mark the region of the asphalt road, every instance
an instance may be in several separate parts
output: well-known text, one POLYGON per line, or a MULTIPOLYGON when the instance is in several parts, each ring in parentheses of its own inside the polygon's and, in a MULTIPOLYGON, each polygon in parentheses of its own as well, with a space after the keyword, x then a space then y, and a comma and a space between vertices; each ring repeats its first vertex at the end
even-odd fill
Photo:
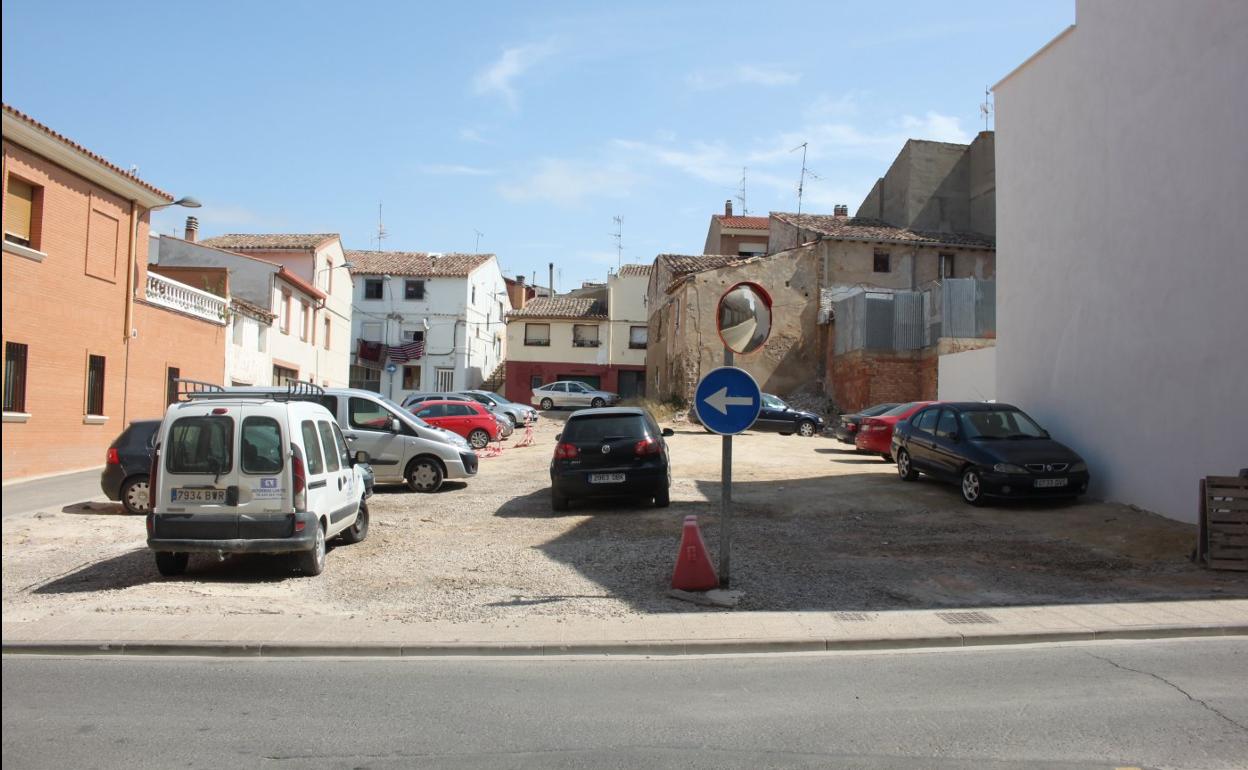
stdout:
POLYGON ((866 768, 1171 767, 1227 768, 1248 766, 1248 641, 1220 639, 900 653, 658 659, 332 659, 56 658, 6 657, 3 662, 3 765, 10 768, 326 767, 339 768, 450 767, 683 767, 748 768, 845 766, 866 768))
POLYGON ((2 496, 3 517, 8 517, 16 514, 48 509, 60 510, 64 506, 76 503, 107 500, 100 486, 101 469, 94 469, 43 479, 15 483, 3 487, 2 496))

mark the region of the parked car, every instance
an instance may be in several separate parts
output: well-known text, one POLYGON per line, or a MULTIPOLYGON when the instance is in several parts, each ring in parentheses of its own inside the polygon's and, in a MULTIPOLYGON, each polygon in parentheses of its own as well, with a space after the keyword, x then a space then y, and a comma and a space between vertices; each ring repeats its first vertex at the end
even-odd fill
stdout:
POLYGON ((937 402, 927 401, 917 401, 899 405, 877 416, 864 418, 855 439, 855 445, 860 450, 880 455, 887 462, 892 462, 891 445, 894 427, 898 421, 908 418, 920 409, 937 402))
POLYGON ((515 427, 509 417, 497 412, 492 411, 485 407, 490 413, 495 420, 498 428, 498 439, 507 439, 514 431, 515 427))
MULTIPOLYGON (((190 394, 190 400, 171 404, 162 423, 150 471, 153 504, 147 518, 148 543, 161 575, 179 575, 186 570, 190 553, 257 553, 294 555, 297 567, 306 575, 320 575, 325 565, 327 540, 340 535, 345 543, 356 543, 367 537, 369 520, 363 472, 356 464, 367 455, 353 458, 333 415, 319 403, 265 393, 245 394, 223 390, 190 394)), ((296 383, 300 388, 321 389, 296 383)))
POLYGON ((474 400, 463 394, 444 392, 423 392, 421 393, 411 393, 404 397, 401 404, 404 408, 410 410, 416 404, 427 401, 436 400, 468 401, 474 400))
POLYGON ((579 411, 570 416, 562 432, 556 437, 557 443, 550 468, 552 505, 555 510, 567 510, 570 500, 578 498, 628 496, 640 496, 652 499, 656 506, 665 507, 670 504, 671 473, 666 437, 673 435, 672 429, 660 429, 651 415, 641 408, 614 407, 579 411))
POLYGON ((529 406, 513 402, 496 393, 482 390, 466 390, 459 393, 473 399, 495 412, 506 415, 509 419, 513 427, 536 422, 538 418, 538 411, 529 406))
POLYGON ((599 408, 616 404, 621 400, 618 394, 595 389, 578 381, 559 381, 533 388, 531 403, 546 411, 556 408, 579 408, 586 407, 599 408))
POLYGON ((841 415, 837 421, 834 431, 836 438, 843 443, 854 444, 861 422, 864 418, 878 416, 898 405, 899 404, 890 402, 875 405, 852 414, 841 415))
MULTIPOLYGON (((796 434, 806 437, 811 437, 821 432, 824 427, 824 419, 816 413, 794 408, 773 394, 763 393, 758 417, 748 430, 779 433, 786 436, 796 434)), ((689 411, 689 420, 696 424, 702 424, 696 410, 689 411)), ((704 427, 704 431, 711 432, 709 428, 704 427)))
POLYGON ((161 420, 139 420, 131 423, 110 445, 106 454, 106 464, 101 474, 100 484, 102 490, 109 500, 119 501, 130 514, 146 514, 150 508, 149 499, 149 476, 152 453, 161 420))
POLYGON ((466 438, 469 445, 475 449, 483 449, 492 441, 498 440, 500 433, 499 425, 495 415, 483 406, 471 400, 460 401, 448 400, 428 400, 416 404, 412 409, 415 416, 433 425, 446 429, 466 438))
POLYGON ((979 507, 990 497, 1075 497, 1086 492, 1090 477, 1086 463, 1077 453, 1055 440, 1031 418, 1017 407, 998 403, 946 403, 925 408, 895 426, 892 441, 892 453, 896 457, 899 476, 906 481, 913 481, 922 473, 959 485, 964 502, 979 507))

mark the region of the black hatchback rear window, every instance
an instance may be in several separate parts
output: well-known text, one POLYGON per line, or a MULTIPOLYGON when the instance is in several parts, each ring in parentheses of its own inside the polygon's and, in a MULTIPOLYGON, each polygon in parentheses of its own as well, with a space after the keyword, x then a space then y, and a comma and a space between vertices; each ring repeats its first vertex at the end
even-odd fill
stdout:
POLYGON ((646 437, 646 421, 641 415, 602 415, 570 419, 563 432, 562 440, 568 442, 595 442, 615 438, 625 438, 640 439, 646 437))
POLYGON ((167 459, 167 470, 172 473, 195 474, 219 474, 229 472, 232 468, 233 429, 234 423, 231 418, 222 416, 194 416, 178 418, 171 427, 165 452, 167 459))

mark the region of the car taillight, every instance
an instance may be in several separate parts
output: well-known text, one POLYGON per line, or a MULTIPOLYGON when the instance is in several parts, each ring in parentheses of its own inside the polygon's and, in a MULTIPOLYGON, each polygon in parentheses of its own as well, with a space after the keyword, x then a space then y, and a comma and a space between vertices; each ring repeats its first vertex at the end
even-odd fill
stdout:
POLYGON ((306 475, 303 460, 297 447, 293 447, 291 465, 292 469, 293 503, 296 510, 301 511, 306 510, 306 475))
POLYGON ((857 431, 859 427, 858 424, 850 423, 846 426, 849 433, 853 433, 857 431))
POLYGON ((661 447, 658 441, 651 437, 648 437, 635 443, 634 451, 636 456, 643 456, 660 454, 661 447))
POLYGON ((579 456, 579 450, 575 445, 568 443, 559 443, 555 450, 555 459, 574 459, 579 456))
POLYGON ((106 464, 111 465, 116 465, 120 464, 119 453, 117 447, 111 447, 107 449, 106 464))

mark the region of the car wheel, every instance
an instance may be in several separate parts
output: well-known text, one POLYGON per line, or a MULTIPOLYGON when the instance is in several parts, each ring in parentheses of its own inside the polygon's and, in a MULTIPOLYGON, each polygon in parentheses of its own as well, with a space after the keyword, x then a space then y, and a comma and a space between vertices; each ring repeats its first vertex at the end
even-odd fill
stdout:
POLYGON ((155 552, 155 560, 158 571, 162 576, 171 577, 183 574, 186 570, 189 560, 189 554, 182 552, 155 552))
POLYGON ((512 426, 513 430, 519 426, 516 416, 514 414, 508 413, 507 416, 512 426))
POLYGON ((146 514, 150 509, 150 492, 148 475, 132 477, 123 484, 120 494, 121 502, 128 513, 139 515, 146 514))
POLYGON ((569 507, 569 498, 559 494, 552 488, 551 497, 551 501, 552 509, 556 511, 566 511, 569 507))
POLYGON ((899 476, 903 481, 915 481, 919 475, 913 466, 907 450, 903 449, 898 451, 897 458, 897 468, 899 476))
POLYGON ((476 429, 469 433, 468 440, 470 445, 475 449, 482 449, 486 447, 490 440, 490 435, 484 430, 480 429, 476 429))
POLYGON ((804 437, 811 437, 815 435, 816 431, 816 426, 813 421, 805 420, 798 424, 798 434, 804 437))
POLYGON ((600 408, 605 405, 605 401, 601 397, 596 397, 591 400, 591 408, 600 408))
POLYGON ((973 506, 982 506, 984 503, 982 481, 978 471, 973 468, 968 468, 963 472, 960 486, 963 500, 967 503, 973 506))
POLYGON ((344 543, 349 544, 355 544, 361 542, 367 537, 369 526, 369 513, 367 505, 365 501, 361 499, 358 512, 357 517, 353 525, 342 532, 341 537, 344 543))
POLYGON ((406 477, 408 486, 412 491, 429 493, 437 491, 441 486, 444 475, 440 466, 437 462, 429 458, 416 458, 408 467, 406 477))
POLYGON ((891 454, 885 453, 880 455, 885 462, 891 463, 893 462, 893 458, 891 454))
POLYGON ((655 507, 665 508, 670 506, 670 490, 665 489, 654 496, 654 503, 655 507))
POLYGON ((540 408, 544 411, 548 411, 552 409, 554 405, 552 400, 549 398, 543 398, 540 402, 540 408))
POLYGON ((326 549, 325 528, 318 523, 313 547, 311 550, 299 553, 296 558, 296 567, 306 576, 316 576, 322 573, 325 565, 326 549))

